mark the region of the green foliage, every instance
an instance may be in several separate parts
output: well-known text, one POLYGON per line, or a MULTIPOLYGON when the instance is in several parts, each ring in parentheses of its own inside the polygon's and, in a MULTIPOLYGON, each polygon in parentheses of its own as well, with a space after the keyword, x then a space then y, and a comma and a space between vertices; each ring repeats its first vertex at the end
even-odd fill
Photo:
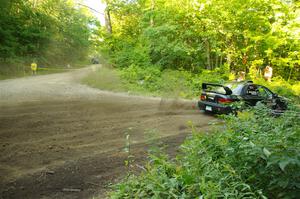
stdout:
POLYGON ((299 124, 299 108, 291 108, 291 110, 280 117, 276 118, 269 116, 269 110, 262 106, 258 106, 255 111, 248 113, 242 113, 238 118, 232 117, 228 120, 228 132, 234 133, 234 136, 226 135, 222 136, 222 140, 227 138, 223 154, 233 157, 227 161, 232 167, 239 171, 242 178, 255 189, 261 189, 269 198, 297 198, 300 192, 299 186, 300 178, 300 148, 299 141, 300 137, 299 124))
POLYGON ((94 22, 88 11, 84 8, 78 8, 78 4, 75 4, 73 0, 41 0, 37 1, 27 0, 0 0, 1 7, 0 8, 0 74, 5 75, 19 71, 18 65, 28 66, 34 60, 40 65, 66 65, 69 63, 81 62, 86 60, 91 45, 90 38, 92 34, 92 30, 91 26, 94 22))
MULTIPOLYGON (((127 89, 138 92, 141 91, 145 93, 146 92, 161 96, 187 98, 191 99, 199 96, 201 92, 201 86, 203 82, 223 83, 227 81, 232 80, 232 74, 226 72, 226 69, 221 68, 217 68, 214 70, 202 70, 201 73, 196 74, 185 70, 173 70, 169 69, 161 71, 159 67, 140 67, 133 65, 129 66, 131 67, 121 69, 120 75, 123 83, 127 85, 127 89)), ((297 80, 293 85, 280 77, 275 77, 277 78, 273 78, 272 82, 267 82, 263 79, 257 78, 253 81, 258 84, 264 85, 279 95, 286 97, 293 100, 299 104, 300 88, 300 84, 297 80)))
POLYGON ((157 64, 161 69, 184 69, 189 71, 198 72, 204 69, 212 70, 227 65, 229 70, 252 72, 256 70, 261 70, 267 65, 272 65, 275 76, 280 76, 287 80, 299 80, 300 70, 299 55, 300 45, 299 2, 295 1, 265 0, 226 0, 212 1, 198 0, 194 1, 180 0, 137 0, 133 1, 121 0, 106 1, 111 11, 113 34, 103 34, 105 41, 99 45, 108 50, 116 65, 122 67, 128 67, 132 64, 143 67, 157 64))
POLYGON ((149 92, 157 95, 170 97, 193 98, 199 95, 201 91, 202 82, 212 82, 221 83, 229 79, 224 71, 220 69, 216 69, 212 71, 208 70, 204 70, 199 74, 195 74, 191 72, 184 70, 173 70, 169 69, 161 71, 158 66, 148 67, 140 67, 133 65, 127 68, 121 69, 121 77, 124 83, 127 84, 130 90, 139 91, 149 92))
POLYGON ((278 94, 279 95, 289 98, 293 100, 298 104, 300 103, 300 83, 299 81, 295 81, 292 85, 290 82, 288 82, 279 76, 272 79, 272 82, 268 82, 262 79, 257 78, 253 81, 258 84, 264 85, 269 88, 274 92, 278 94))
POLYGON ((148 90, 151 92, 160 90, 160 84, 157 82, 161 80, 161 72, 159 68, 155 67, 150 67, 144 68, 138 67, 134 65, 131 65, 131 66, 122 70, 121 71, 121 76, 128 84, 140 86, 146 90, 148 90))
MULTIPOLYGON (((203 70, 198 74, 184 70, 173 70, 171 69, 161 70, 159 66, 145 67, 140 67, 135 65, 131 65, 127 68, 115 69, 103 67, 92 73, 87 77, 83 79, 83 82, 93 87, 94 87, 106 90, 121 91, 131 92, 137 94, 143 94, 167 97, 177 97, 191 99, 198 98, 201 92, 202 83, 205 82, 223 83, 234 79, 235 78, 233 74, 226 72, 227 68, 218 68, 214 70, 203 70)), ((280 95, 291 99, 295 102, 299 104, 300 86, 299 81, 292 84, 281 78, 277 77, 271 82, 267 82, 262 79, 256 78, 253 82, 266 86, 276 93, 280 95)))
POLYGON ((164 155, 151 155, 151 160, 146 167, 147 170, 138 176, 132 175, 120 183, 114 186, 114 191, 110 193, 110 198, 214 198, 282 198, 297 199, 300 193, 300 139, 299 108, 294 108, 280 117, 271 117, 268 109, 261 105, 248 112, 239 113, 238 117, 230 116, 225 118, 225 126, 218 127, 215 133, 193 133, 192 137, 188 138, 181 147, 181 151, 176 160, 170 160, 164 155))
POLYGON ((82 79, 82 82, 92 87, 97 88, 104 90, 117 91, 125 91, 127 90, 126 86, 122 83, 119 72, 108 68, 100 68, 102 69, 97 69, 88 76, 82 79))
POLYGON ((132 45, 131 45, 124 43, 124 46, 122 46, 122 50, 118 51, 114 54, 112 59, 113 61, 116 65, 117 66, 121 68, 129 67, 132 65, 139 65, 137 66, 145 67, 150 65, 150 60, 148 55, 148 51, 147 47, 143 46, 137 46, 133 48, 132 45))

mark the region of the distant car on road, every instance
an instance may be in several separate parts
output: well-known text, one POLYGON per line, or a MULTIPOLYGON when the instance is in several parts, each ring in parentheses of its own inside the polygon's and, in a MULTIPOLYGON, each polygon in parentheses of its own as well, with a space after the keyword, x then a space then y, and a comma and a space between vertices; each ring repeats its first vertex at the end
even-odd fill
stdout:
POLYGON ((242 101, 246 105, 251 106, 255 106, 259 102, 263 103, 272 109, 274 113, 279 114, 287 109, 287 102, 284 98, 279 96, 266 87, 261 85, 255 84, 251 81, 244 81, 240 82, 232 82, 224 84, 225 85, 210 83, 202 83, 202 91, 198 105, 199 109, 204 111, 213 113, 224 114, 232 113, 236 110, 233 105, 236 102, 242 101))
POLYGON ((92 64, 99 64, 99 59, 97 58, 92 58, 91 60, 92 64))

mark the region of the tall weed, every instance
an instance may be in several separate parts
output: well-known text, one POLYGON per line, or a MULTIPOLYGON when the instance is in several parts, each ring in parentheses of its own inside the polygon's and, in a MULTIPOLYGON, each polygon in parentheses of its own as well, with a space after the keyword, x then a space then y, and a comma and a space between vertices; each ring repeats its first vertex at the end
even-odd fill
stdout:
POLYGON ((268 109, 261 105, 259 105, 252 110, 248 112, 239 113, 237 117, 231 116, 225 116, 225 125, 217 128, 215 132, 211 133, 198 133, 196 132, 181 145, 181 151, 176 159, 171 160, 165 155, 161 154, 155 155, 151 155, 151 161, 146 165, 147 170, 138 176, 131 176, 115 186, 114 191, 110 193, 109 197, 115 199, 122 198, 239 198, 279 198, 296 199, 300 194, 300 135, 299 108, 293 107, 292 111, 288 111, 280 117, 272 117, 268 109))

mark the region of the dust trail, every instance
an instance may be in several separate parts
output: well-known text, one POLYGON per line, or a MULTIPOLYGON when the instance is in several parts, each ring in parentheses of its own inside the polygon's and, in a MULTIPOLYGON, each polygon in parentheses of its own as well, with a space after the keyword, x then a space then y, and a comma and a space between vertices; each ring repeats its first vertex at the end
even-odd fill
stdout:
POLYGON ((126 156, 123 150, 125 143, 124 133, 127 129, 131 129, 130 136, 132 143, 132 151, 138 164, 144 163, 148 139, 144 132, 155 132, 158 139, 169 145, 169 154, 175 154, 177 147, 190 132, 187 120, 200 130, 209 129, 208 124, 214 117, 201 114, 195 107, 196 101, 153 97, 133 96, 123 93, 115 93, 91 88, 80 84, 80 79, 92 71, 94 67, 88 67, 83 69, 75 70, 71 72, 0 81, 0 177, 0 198, 88 198, 105 190, 108 183, 113 182, 127 172, 124 163, 126 156), (75 188, 82 191, 74 193, 63 192, 63 188, 75 188), (93 185, 99 183, 99 188, 93 185))
POLYGON ((195 110, 197 106, 197 101, 193 100, 175 99, 161 98, 160 101, 159 105, 159 109, 164 110, 195 110))

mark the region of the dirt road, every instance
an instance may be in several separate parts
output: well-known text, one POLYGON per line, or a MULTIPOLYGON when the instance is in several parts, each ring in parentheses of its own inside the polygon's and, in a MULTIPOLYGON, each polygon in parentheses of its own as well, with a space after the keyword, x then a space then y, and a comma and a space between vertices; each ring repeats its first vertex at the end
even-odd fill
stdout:
POLYGON ((79 80, 93 69, 89 67, 66 73, 55 74, 0 81, 0 198, 102 198, 108 184, 113 183, 126 174, 126 168, 123 163, 129 155, 124 152, 126 133, 130 135, 131 154, 134 156, 135 164, 142 164, 146 157, 146 153, 149 143, 156 143, 161 141, 169 146, 165 149, 171 155, 175 153, 179 145, 190 132, 187 122, 192 122, 195 127, 201 129, 206 129, 212 117, 201 114, 195 108, 195 102, 191 101, 169 100, 133 96, 97 90, 80 84, 79 80))

